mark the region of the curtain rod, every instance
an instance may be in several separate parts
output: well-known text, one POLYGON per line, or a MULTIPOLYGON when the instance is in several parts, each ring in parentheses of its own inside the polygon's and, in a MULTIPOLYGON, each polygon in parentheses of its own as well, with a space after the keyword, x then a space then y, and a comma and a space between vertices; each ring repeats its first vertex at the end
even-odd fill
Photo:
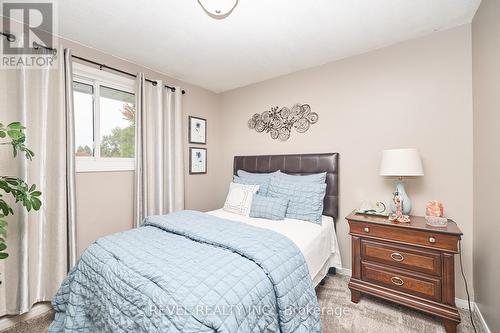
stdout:
MULTIPOLYGON (((136 75, 107 65, 99 63, 95 61, 78 56, 74 55, 71 57, 94 65, 99 66, 100 71, 104 68, 117 72, 121 74, 126 75, 132 77, 136 77, 136 75)), ((146 78, 145 81, 149 82, 156 86, 157 82, 157 81, 146 78)), ((172 86, 165 85, 165 88, 167 88, 173 91, 177 90, 176 89, 175 87, 170 87, 172 86)), ((182 94, 186 94, 185 90, 181 90, 182 94)))
MULTIPOLYGON (((72 55, 72 59, 73 58, 98 66, 101 71, 104 68, 120 73, 127 76, 136 77, 136 75, 107 65, 99 63, 95 61, 78 56, 72 55)), ((57 50, 37 43, 33 41, 33 48, 38 50, 39 49, 43 49, 51 52, 56 54, 57 50)), ((16 36, 12 34, 0 31, 0 35, 4 35, 8 42, 13 42, 16 40, 16 36)), ((157 81, 145 78, 145 80, 155 85, 157 84, 157 81)), ((174 92, 177 88, 166 85, 164 86, 174 92)), ((185 90, 181 90, 182 94, 186 94, 185 90)))

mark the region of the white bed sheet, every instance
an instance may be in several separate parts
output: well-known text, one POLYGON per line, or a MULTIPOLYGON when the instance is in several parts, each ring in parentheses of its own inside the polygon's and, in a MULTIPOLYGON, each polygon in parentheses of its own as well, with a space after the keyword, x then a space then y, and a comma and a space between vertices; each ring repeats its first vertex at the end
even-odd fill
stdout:
POLYGON ((320 225, 304 221, 292 219, 286 219, 283 221, 275 221, 267 219, 246 217, 219 209, 207 213, 211 215, 230 220, 241 222, 275 231, 287 237, 294 242, 304 255, 312 279, 315 286, 324 277, 329 267, 342 267, 341 262, 340 253, 334 226, 333 218, 328 216, 322 216, 322 224, 320 225))

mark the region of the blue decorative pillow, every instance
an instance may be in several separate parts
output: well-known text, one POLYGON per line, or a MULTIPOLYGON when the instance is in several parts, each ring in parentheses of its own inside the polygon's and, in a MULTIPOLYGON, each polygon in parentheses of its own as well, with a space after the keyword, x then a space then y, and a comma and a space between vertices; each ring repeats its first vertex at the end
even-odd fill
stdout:
POLYGON ((313 183, 324 184, 326 180, 326 172, 307 175, 292 175, 280 172, 279 170, 276 175, 276 177, 281 178, 281 179, 293 182, 308 183, 313 183))
POLYGON ((258 194, 265 196, 267 195, 270 179, 276 175, 279 171, 271 173, 252 173, 242 170, 238 170, 237 173, 238 176, 234 176, 234 182, 249 185, 260 185, 259 189, 258 194))
POLYGON ((312 222, 317 224, 321 224, 321 218, 323 210, 323 203, 326 191, 326 184, 292 182, 275 177, 271 179, 268 192, 268 196, 285 198, 289 199, 289 202, 286 214, 287 218, 297 219, 312 222))
POLYGON ((234 176, 233 178, 233 182, 235 183, 247 185, 259 185, 259 189, 257 193, 263 196, 267 196, 268 189, 270 181, 270 178, 260 178, 244 177, 234 176))
POLYGON ((253 198, 249 216, 251 217, 264 218, 274 220, 284 220, 286 213, 289 200, 285 198, 277 197, 266 197, 261 195, 255 194, 253 198))
POLYGON ((255 173, 249 172, 242 170, 237 170, 237 175, 240 177, 247 177, 266 178, 270 178, 274 176, 280 172, 280 170, 274 171, 276 172, 264 173, 255 173))

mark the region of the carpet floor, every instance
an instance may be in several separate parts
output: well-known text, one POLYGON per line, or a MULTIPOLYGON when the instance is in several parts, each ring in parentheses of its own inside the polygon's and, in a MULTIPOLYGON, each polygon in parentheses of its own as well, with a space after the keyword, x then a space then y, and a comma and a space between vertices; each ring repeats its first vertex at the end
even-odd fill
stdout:
MULTIPOLYGON (((445 332, 440 320, 402 306, 367 296, 363 295, 359 303, 355 304, 350 301, 350 292, 347 287, 348 277, 337 275, 327 277, 325 285, 317 287, 318 300, 322 309, 322 316, 323 332, 328 333, 334 332, 342 333, 346 332, 363 333, 398 333, 402 332, 415 333, 441 333, 445 332)), ((48 327, 52 320, 54 315, 52 311, 29 320, 19 323, 13 327, 0 333, 38 333, 47 332, 48 327)), ((469 312, 465 310, 459 310, 463 321, 458 327, 458 333, 468 333, 473 331, 469 317, 469 312)), ((484 333, 481 327, 478 327, 479 322, 478 318, 474 318, 479 333, 484 333)))
MULTIPOLYGON (((317 287, 317 293, 319 302, 322 309, 322 316, 323 332, 327 333, 334 332, 342 333, 346 332, 367 333, 375 332, 380 333, 397 333, 401 332, 416 333, 445 333, 444 327, 439 319, 405 307, 369 296, 363 295, 358 305, 350 301, 350 292, 347 286, 349 278, 341 275, 327 277, 325 285, 317 287)), ((458 333, 464 333, 474 332, 470 321, 469 310, 460 310, 462 322, 458 325, 458 333)), ((484 333, 479 326, 479 318, 473 318, 479 333, 484 333)))

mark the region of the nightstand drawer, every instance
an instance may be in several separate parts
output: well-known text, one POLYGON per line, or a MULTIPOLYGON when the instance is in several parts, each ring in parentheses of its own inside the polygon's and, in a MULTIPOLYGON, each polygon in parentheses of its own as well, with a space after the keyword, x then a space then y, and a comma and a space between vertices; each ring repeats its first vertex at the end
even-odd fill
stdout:
POLYGON ((391 268, 388 266, 362 262, 361 267, 361 276, 362 280, 403 292, 435 301, 441 301, 441 280, 437 278, 433 278, 407 272, 391 268))
POLYGON ((439 276, 441 276, 441 255, 437 252, 400 245, 390 245, 390 243, 364 240, 361 241, 361 253, 363 260, 382 263, 397 267, 439 276))
POLYGON ((458 252, 458 240, 456 236, 432 231, 433 230, 425 231, 410 230, 412 231, 410 232, 406 229, 393 224, 384 225, 369 223, 355 222, 350 224, 350 233, 365 238, 375 238, 385 240, 387 240, 430 248, 456 253, 458 252))

